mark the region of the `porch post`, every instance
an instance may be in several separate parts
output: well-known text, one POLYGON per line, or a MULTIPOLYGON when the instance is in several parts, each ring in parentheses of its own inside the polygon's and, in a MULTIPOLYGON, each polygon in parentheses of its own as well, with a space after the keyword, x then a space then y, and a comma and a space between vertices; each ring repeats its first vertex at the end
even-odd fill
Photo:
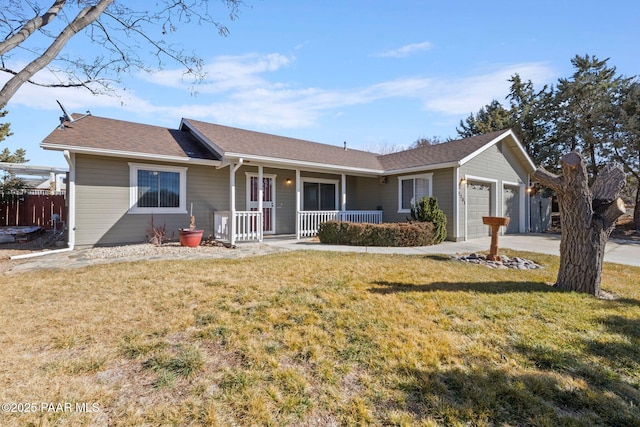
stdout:
POLYGON ((296 187, 296 197, 295 208, 296 212, 295 214, 295 218, 296 238, 299 239, 300 237, 300 221, 301 201, 301 178, 300 169, 295 170, 296 175, 295 179, 296 187))
POLYGON ((235 245, 236 231, 236 189, 235 174, 238 169, 242 166, 243 162, 243 158, 240 158, 237 164, 230 162, 230 223, 230 238, 229 238, 231 246, 235 245))
POLYGON ((262 216, 264 215, 263 210, 264 185, 263 180, 263 166, 258 164, 258 181, 257 185, 258 189, 258 209, 260 222, 259 220, 256 225, 258 228, 258 235, 259 241, 262 241, 264 229, 263 231, 264 218, 262 216))
POLYGON ((346 211, 346 175, 343 173, 341 176, 341 211, 346 211))
POLYGON ((236 226, 236 220, 235 216, 236 210, 235 204, 236 192, 235 174, 236 170, 235 168, 235 164, 231 163, 230 166, 230 229, 230 236, 229 238, 231 247, 235 244, 236 226))

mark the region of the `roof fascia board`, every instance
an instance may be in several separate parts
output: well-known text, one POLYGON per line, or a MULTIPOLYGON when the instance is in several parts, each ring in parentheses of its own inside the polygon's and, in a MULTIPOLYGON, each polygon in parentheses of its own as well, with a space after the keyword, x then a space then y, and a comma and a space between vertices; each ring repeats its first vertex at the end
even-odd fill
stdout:
POLYGON ((91 148, 80 148, 73 146, 67 146, 56 144, 51 144, 41 143, 40 146, 44 149, 62 151, 66 150, 71 153, 104 156, 134 159, 150 160, 171 162, 197 164, 205 165, 218 166, 221 162, 217 160, 197 159, 186 157, 173 156, 135 152, 131 152, 116 150, 110 150, 91 148))
POLYGON ((221 158, 225 154, 224 150, 208 138, 203 134, 192 124, 186 119, 182 118, 181 120, 180 129, 184 127, 188 128, 191 133, 198 139, 203 143, 207 145, 211 149, 213 149, 221 158))
POLYGON ((439 163, 437 164, 421 166, 416 166, 409 168, 396 169, 386 170, 383 174, 401 174, 417 172, 431 170, 441 169, 445 168, 458 167, 460 166, 459 162, 453 162, 439 163))
POLYGON ((376 175, 380 175, 385 173, 385 171, 381 169, 372 169, 333 165, 329 164, 285 159, 263 156, 242 154, 243 153, 226 153, 224 158, 243 158, 246 162, 247 160, 273 164, 274 165, 282 165, 297 168, 311 168, 325 170, 339 171, 360 173, 376 175))

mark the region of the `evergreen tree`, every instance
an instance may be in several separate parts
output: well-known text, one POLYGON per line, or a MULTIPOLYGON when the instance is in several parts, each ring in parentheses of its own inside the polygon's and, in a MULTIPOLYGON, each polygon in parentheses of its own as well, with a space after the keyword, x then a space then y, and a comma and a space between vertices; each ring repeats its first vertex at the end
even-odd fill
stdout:
POLYGON ((517 73, 508 81, 511 82, 510 92, 507 98, 510 102, 510 112, 513 122, 513 129, 535 164, 550 169, 554 169, 558 166, 559 155, 550 139, 553 120, 551 119, 552 91, 545 85, 540 91, 536 91, 531 80, 524 82, 517 73))
POLYGON ((609 154, 615 161, 619 162, 630 176, 627 181, 628 185, 632 185, 635 193, 635 206, 633 218, 635 230, 640 230, 640 82, 634 80, 625 88, 625 92, 622 98, 616 119, 612 124, 616 136, 609 147, 609 154))
POLYGON ((460 127, 455 128, 461 138, 465 138, 484 134, 489 132, 511 128, 514 124, 513 117, 510 111, 506 110, 499 101, 495 100, 483 107, 475 114, 470 114, 464 121, 460 120, 460 127))
POLYGON ((429 222, 433 224, 434 228, 434 244, 440 243, 446 239, 447 234, 446 227, 447 221, 446 216, 442 210, 438 206, 437 198, 433 197, 424 197, 411 207, 410 214, 412 221, 429 222))
MULTIPOLYGON (((0 193, 7 194, 13 191, 18 190, 24 187, 24 181, 17 177, 12 173, 5 172, 0 180, 0 193)), ((23 149, 18 149, 12 154, 8 148, 4 148, 0 153, 0 162, 11 163, 25 163, 29 160, 26 159, 26 151, 23 149)), ((0 143, 6 138, 12 135, 10 131, 10 123, 0 124, 0 143)), ((7 116, 7 111, 0 111, 0 118, 7 116)))
POLYGON ((577 150, 583 153, 589 174, 592 178, 596 177, 600 167, 608 158, 607 147, 614 143, 617 112, 625 91, 631 80, 616 74, 616 68, 607 66, 608 59, 600 60, 593 56, 575 56, 571 61, 575 71, 570 79, 559 79, 552 107, 555 120, 555 132, 556 150, 562 152, 577 150))

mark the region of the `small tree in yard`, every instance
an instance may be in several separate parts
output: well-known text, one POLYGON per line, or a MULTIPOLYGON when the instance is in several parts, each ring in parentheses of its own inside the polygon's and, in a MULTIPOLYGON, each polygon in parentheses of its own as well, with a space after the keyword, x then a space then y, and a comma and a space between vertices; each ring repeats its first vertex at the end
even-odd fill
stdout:
POLYGON ((438 206, 437 198, 433 197, 424 197, 411 208, 410 214, 412 220, 422 222, 431 222, 434 226, 434 244, 438 244, 445 240, 447 235, 446 226, 447 220, 445 214, 438 206))
POLYGON ((586 293, 596 296, 601 296, 601 279, 605 246, 618 218, 625 213, 625 204, 619 196, 625 183, 625 173, 620 165, 607 164, 598 174, 592 186, 589 188, 586 164, 582 156, 574 151, 563 156, 560 161, 562 176, 552 174, 542 168, 538 168, 534 175, 534 179, 555 191, 558 196, 562 235, 560 246, 560 265, 555 286, 561 289, 586 293))

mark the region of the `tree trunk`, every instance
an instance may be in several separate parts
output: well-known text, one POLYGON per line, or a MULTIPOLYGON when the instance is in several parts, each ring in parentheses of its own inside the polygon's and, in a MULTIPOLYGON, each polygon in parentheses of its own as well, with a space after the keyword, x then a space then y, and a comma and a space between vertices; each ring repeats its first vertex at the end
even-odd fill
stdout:
POLYGON ((618 197, 625 181, 624 172, 620 166, 608 165, 600 171, 592 187, 589 189, 587 171, 584 159, 575 151, 563 156, 560 162, 562 169, 562 176, 553 175, 540 167, 535 173, 533 178, 557 192, 559 206, 562 235, 560 246, 560 266, 555 286, 561 289, 586 293, 599 297, 605 246, 618 218, 625 212, 624 202, 618 197))

